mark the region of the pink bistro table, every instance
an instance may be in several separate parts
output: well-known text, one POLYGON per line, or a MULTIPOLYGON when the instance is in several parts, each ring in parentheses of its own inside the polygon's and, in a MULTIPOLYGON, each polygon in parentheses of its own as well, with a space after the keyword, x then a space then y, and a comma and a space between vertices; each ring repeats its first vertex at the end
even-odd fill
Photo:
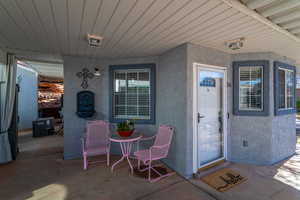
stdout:
POLYGON ((113 171, 114 167, 121 162, 126 158, 129 164, 131 171, 132 174, 133 172, 133 167, 130 161, 130 157, 132 146, 133 143, 141 139, 142 138, 142 134, 135 132, 134 134, 128 137, 122 137, 117 134, 119 133, 112 134, 110 138, 109 139, 110 141, 115 142, 120 144, 122 154, 122 158, 114 163, 111 168, 111 171, 113 171))

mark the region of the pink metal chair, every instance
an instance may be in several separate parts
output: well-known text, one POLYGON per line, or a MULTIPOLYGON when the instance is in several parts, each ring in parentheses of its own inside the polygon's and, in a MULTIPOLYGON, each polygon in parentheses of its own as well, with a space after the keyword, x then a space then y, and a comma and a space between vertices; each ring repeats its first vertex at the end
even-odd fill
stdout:
POLYGON ((167 157, 171 143, 174 130, 171 126, 161 125, 159 128, 158 133, 154 136, 146 138, 142 138, 140 141, 150 140, 155 138, 155 140, 153 146, 148 149, 143 150, 139 150, 134 153, 135 156, 138 161, 138 170, 143 171, 149 170, 148 171, 148 178, 149 182, 155 182, 163 178, 175 174, 173 173, 168 173, 163 175, 157 171, 154 167, 159 165, 152 165, 152 161, 154 161, 162 159, 167 157), (154 179, 151 179, 151 170, 152 170, 159 175, 159 177, 154 179), (141 160, 147 167, 141 170, 140 166, 141 160))
POLYGON ((91 121, 87 122, 85 138, 82 138, 82 152, 84 163, 84 169, 86 170, 88 166, 88 164, 91 164, 99 162, 105 162, 103 161, 99 161, 89 162, 88 159, 89 156, 101 155, 105 155, 106 153, 107 157, 106 162, 107 162, 107 166, 109 166, 110 156, 110 143, 109 139, 110 135, 109 123, 101 120, 94 120, 96 121, 91 121))

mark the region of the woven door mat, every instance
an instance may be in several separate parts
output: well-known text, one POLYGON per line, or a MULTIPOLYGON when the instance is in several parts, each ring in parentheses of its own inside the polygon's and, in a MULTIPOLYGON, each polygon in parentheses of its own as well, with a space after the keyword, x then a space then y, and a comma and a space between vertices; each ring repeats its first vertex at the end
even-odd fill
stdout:
POLYGON ((212 173, 205 176, 200 179, 201 180, 212 187, 216 189, 217 191, 222 192, 226 191, 247 180, 245 177, 241 176, 238 172, 228 168, 224 168, 212 173))
MULTIPOLYGON (((142 171, 142 172, 136 167, 134 167, 133 171, 135 176, 143 179, 148 179, 148 172, 149 170, 142 171)), ((152 167, 157 171, 162 175, 166 175, 165 174, 169 173, 167 169, 167 168, 159 166, 160 167, 152 167)), ((155 171, 151 169, 151 179, 154 179, 159 177, 159 176, 155 171)), ((146 168, 148 166, 141 165, 140 168, 141 170, 146 168)))

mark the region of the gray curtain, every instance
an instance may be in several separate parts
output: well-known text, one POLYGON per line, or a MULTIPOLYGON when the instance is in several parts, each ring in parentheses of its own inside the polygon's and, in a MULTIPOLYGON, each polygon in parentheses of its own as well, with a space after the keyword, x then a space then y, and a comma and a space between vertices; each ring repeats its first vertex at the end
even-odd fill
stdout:
POLYGON ((7 59, 7 64, 4 68, 2 73, 3 80, 2 80, 0 92, 1 92, 1 100, 0 121, 1 125, 0 140, 0 163, 6 163, 12 160, 11 150, 8 137, 8 129, 10 126, 13 113, 13 109, 15 97, 16 80, 17 62, 14 55, 8 54, 7 59))

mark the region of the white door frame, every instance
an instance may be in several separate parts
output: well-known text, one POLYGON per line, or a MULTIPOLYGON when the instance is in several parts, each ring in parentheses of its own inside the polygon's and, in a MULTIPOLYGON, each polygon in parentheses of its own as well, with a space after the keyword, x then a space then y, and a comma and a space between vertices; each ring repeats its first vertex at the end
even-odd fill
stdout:
MULTIPOLYGON (((198 163, 198 126, 197 117, 198 113, 197 106, 198 101, 197 96, 198 91, 197 89, 199 81, 198 80, 198 73, 197 73, 199 68, 204 69, 210 70, 223 71, 224 73, 224 82, 223 87, 224 91, 223 100, 223 106, 224 110, 223 114, 224 124, 224 139, 224 157, 222 158, 212 162, 217 162, 218 160, 227 159, 227 146, 228 126, 227 121, 228 123, 227 116, 228 111, 227 96, 227 68, 225 67, 210 65, 197 63, 193 63, 193 105, 192 103, 193 109, 193 172, 195 173, 199 170, 198 163)), ((207 163, 207 164, 202 166, 200 167, 204 167, 212 163, 207 163)))

